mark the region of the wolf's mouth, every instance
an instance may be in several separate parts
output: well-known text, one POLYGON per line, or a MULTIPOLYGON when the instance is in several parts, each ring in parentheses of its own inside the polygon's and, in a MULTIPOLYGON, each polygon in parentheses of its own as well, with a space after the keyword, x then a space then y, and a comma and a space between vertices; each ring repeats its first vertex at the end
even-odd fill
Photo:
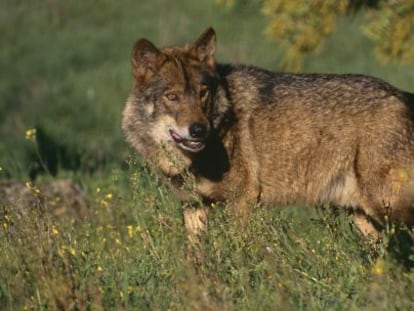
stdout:
POLYGON ((181 136, 175 131, 172 129, 169 130, 171 136, 176 144, 181 148, 188 151, 193 152, 198 152, 202 150, 205 146, 205 145, 204 141, 200 140, 194 140, 186 139, 181 136))

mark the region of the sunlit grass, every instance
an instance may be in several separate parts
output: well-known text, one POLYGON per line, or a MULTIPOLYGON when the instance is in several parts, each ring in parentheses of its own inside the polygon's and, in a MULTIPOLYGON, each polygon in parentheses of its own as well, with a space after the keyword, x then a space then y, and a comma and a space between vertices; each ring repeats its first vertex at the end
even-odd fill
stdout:
POLYGON ((205 259, 200 267, 186 256, 186 242, 182 224, 181 207, 164 188, 159 189, 144 168, 134 167, 129 173, 129 181, 119 172, 112 172, 112 183, 94 182, 88 196, 90 203, 88 214, 84 220, 65 217, 57 218, 49 213, 46 205, 4 207, 1 219, 0 241, 4 250, 0 256, 1 301, 11 309, 73 308, 160 309, 243 309, 250 310, 271 309, 275 304, 284 308, 345 310, 374 309, 378 302, 376 297, 380 297, 382 304, 391 310, 396 306, 407 309, 412 303, 412 290, 413 272, 408 271, 390 255, 378 256, 379 250, 383 245, 372 246, 362 240, 346 215, 341 213, 318 212, 299 207, 284 209, 257 209, 245 229, 230 221, 225 206, 216 206, 212 211, 204 248, 205 259), (130 188, 125 188, 124 182, 129 182, 130 188))
MULTIPOLYGON (((208 231, 203 247, 204 261, 198 266, 189 257, 182 216, 184 206, 173 197, 128 149, 120 129, 121 110, 131 85, 130 48, 137 37, 147 37, 160 46, 186 43, 194 39, 206 26, 213 25, 218 32, 218 57, 220 61, 250 63, 277 70, 279 50, 262 34, 266 20, 251 6, 241 7, 234 11, 223 10, 212 1, 126 1, 121 4, 103 0, 95 3, 68 2, 23 2, 3 1, 0 6, 0 32, 5 43, 0 46, 1 85, 0 100, 0 243, 0 305, 7 310, 105 309, 126 310, 407 310, 414 304, 414 274, 405 263, 397 260, 402 255, 388 251, 399 229, 391 226, 385 230, 382 243, 372 245, 361 238, 345 213, 297 206, 285 208, 256 208, 250 222, 243 228, 233 221, 226 206, 212 205, 208 231), (56 195, 49 186, 59 180, 70 180, 58 191, 71 190, 75 200, 56 195)), ((344 23, 342 35, 331 39, 321 55, 309 58, 305 65, 305 71, 354 72, 375 74, 400 86, 408 87, 414 79, 412 67, 379 67, 368 52, 368 47, 357 33, 357 22, 344 23)))

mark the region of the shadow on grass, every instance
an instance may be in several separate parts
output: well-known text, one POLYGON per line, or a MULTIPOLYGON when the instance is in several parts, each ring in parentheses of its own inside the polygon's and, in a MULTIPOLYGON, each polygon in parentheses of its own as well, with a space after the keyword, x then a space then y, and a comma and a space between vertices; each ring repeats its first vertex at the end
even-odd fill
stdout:
POLYGON ((390 237, 387 249, 390 254, 401 264, 407 269, 410 270, 414 269, 414 238, 413 234, 409 232, 407 228, 403 228, 401 229, 397 229, 395 233, 390 237))
POLYGON ((34 143, 26 153, 26 160, 29 165, 29 170, 28 174, 31 180, 35 180, 37 176, 44 174, 52 176, 56 176, 60 170, 66 170, 74 172, 81 171, 87 173, 91 173, 104 168, 109 161, 107 156, 101 152, 87 151, 87 148, 77 146, 73 146, 64 139, 57 137, 42 127, 36 127, 36 135, 34 143))

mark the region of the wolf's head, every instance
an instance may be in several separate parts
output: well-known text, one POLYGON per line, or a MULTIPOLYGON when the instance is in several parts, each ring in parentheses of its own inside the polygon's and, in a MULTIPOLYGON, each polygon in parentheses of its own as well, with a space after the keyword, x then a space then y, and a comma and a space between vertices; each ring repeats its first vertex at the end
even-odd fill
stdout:
POLYGON ((213 97, 217 86, 215 54, 216 37, 213 28, 208 28, 193 44, 182 47, 167 48, 159 51, 149 40, 139 39, 134 45, 131 59, 134 78, 134 85, 123 113, 123 128, 129 142, 136 148, 140 155, 154 164, 168 175, 177 174, 181 169, 183 164, 188 167, 193 155, 201 151, 205 146, 211 127, 210 117, 213 107, 213 97))

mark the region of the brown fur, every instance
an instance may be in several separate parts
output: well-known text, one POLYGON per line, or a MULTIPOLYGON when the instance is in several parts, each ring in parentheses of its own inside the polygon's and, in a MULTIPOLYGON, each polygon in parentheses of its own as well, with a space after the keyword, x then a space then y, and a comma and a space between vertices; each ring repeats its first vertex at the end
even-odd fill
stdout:
MULTIPOLYGON (((414 161, 414 95, 397 89, 384 81, 364 75, 300 74, 276 73, 250 66, 215 64, 215 32, 210 28, 205 31, 195 43, 182 47, 159 50, 147 40, 141 39, 134 46, 132 57, 134 85, 123 113, 123 128, 128 140, 145 160, 149 161, 153 168, 160 171, 179 187, 188 173, 194 179, 197 193, 204 201, 229 201, 241 214, 248 214, 249 205, 259 202, 267 205, 298 203, 313 205, 328 203, 357 211, 357 222, 364 233, 373 233, 372 226, 361 215, 382 226, 387 218, 414 226, 414 210, 411 204, 414 161), (203 126, 204 134, 193 139, 189 129, 196 123, 203 126), (204 148, 198 151, 183 149, 183 144, 204 148), (179 134, 179 140, 172 138, 170 129, 179 134)), ((180 193, 185 198, 189 193, 180 193)))

